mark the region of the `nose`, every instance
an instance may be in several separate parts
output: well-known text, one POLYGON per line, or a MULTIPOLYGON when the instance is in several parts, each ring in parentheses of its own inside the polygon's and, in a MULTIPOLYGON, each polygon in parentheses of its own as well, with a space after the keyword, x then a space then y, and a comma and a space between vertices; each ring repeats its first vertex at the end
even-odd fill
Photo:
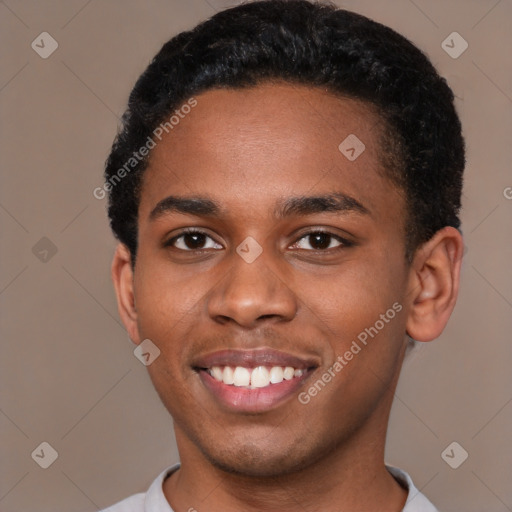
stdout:
POLYGON ((293 291, 279 274, 277 270, 271 269, 267 264, 263 255, 251 263, 247 263, 236 254, 233 257, 233 263, 224 279, 220 281, 212 291, 208 300, 208 313, 214 321, 224 324, 231 322, 235 323, 244 328, 253 328, 258 326, 263 322, 279 322, 290 321, 295 317, 298 307, 298 300, 293 291))

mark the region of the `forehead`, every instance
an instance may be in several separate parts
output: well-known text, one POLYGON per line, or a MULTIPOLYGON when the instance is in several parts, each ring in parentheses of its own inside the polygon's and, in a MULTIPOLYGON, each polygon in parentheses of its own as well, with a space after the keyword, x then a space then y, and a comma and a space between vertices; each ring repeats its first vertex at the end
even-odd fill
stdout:
POLYGON ((195 97, 198 104, 164 135, 152 151, 149 164, 144 176, 139 217, 149 213, 152 207, 167 195, 197 196, 202 195, 213 196, 221 203, 234 209, 246 207, 268 209, 271 203, 284 197, 341 191, 365 203, 371 203, 379 209, 396 200, 399 192, 385 177, 380 157, 382 150, 381 145, 382 123, 373 109, 365 103, 350 98, 341 98, 321 89, 289 84, 267 84, 245 89, 230 89, 210 90, 195 97))

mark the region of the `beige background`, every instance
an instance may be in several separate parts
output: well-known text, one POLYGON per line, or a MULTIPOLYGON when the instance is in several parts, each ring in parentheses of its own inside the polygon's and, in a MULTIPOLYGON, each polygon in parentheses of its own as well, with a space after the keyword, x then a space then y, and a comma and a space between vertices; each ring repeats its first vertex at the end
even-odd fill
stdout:
MULTIPOLYGON (((50 1, 6 0, 0 3, 2 68, 0 78, 2 170, 0 204, 1 241, 0 304, 1 317, 0 466, 0 511, 5 512, 83 512, 95 510, 144 489, 164 467, 177 461, 171 421, 152 388, 144 366, 133 356, 133 348, 119 321, 108 270, 114 246, 105 215, 105 200, 96 200, 91 191, 102 184, 102 167, 133 82, 165 40, 234 2, 206 0, 88 0, 50 1), (31 42, 45 30, 60 44, 56 52, 44 60, 31 47, 31 42), (58 452, 58 459, 47 469, 40 468, 30 455, 45 440, 58 452), (42 252, 32 249, 43 236, 51 240, 58 252, 41 262, 42 252)), ((468 159, 463 218, 467 249, 460 300, 443 338, 422 347, 406 364, 393 406, 386 460, 409 471, 416 483, 443 512, 503 512, 512 510, 511 375, 512 291, 510 265, 512 258, 512 198, 511 148, 512 118, 512 74, 510 64, 512 5, 511 0, 389 1, 354 0, 337 3, 398 29, 423 49, 454 88, 468 146, 468 159), (440 453, 455 440, 470 454, 458 470, 447 466, 440 453), (457 60, 450 57, 440 45, 451 32, 458 31, 470 46, 457 60)))

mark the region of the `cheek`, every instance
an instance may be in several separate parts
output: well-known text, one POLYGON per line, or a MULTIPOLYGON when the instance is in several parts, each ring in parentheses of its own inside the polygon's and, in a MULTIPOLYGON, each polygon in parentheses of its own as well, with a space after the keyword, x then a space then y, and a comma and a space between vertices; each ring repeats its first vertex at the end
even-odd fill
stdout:
POLYGON ((178 276, 170 272, 156 258, 150 261, 141 254, 138 263, 139 267, 135 274, 135 300, 137 315, 137 324, 141 339, 149 339, 158 346, 161 352, 159 358, 147 368, 152 376, 157 371, 175 374, 183 358, 183 354, 186 347, 186 327, 190 322, 190 318, 197 317, 202 291, 194 279, 183 280, 178 276))
MULTIPOLYGON (((303 293, 305 303, 316 310, 318 319, 328 327, 333 334, 339 335, 341 339, 355 337, 366 328, 374 325, 391 308, 395 302, 399 303, 402 297, 402 291, 401 278, 397 272, 390 272, 389 267, 380 269, 373 266, 362 266, 347 272, 341 271, 332 275, 325 276, 312 287, 304 287, 303 293)), ((401 309, 396 307, 389 315, 395 318, 396 309, 401 309)))
POLYGON ((393 270, 388 259, 385 265, 374 261, 370 264, 361 264, 359 268, 354 265, 351 270, 324 277, 307 297, 308 305, 314 312, 319 328, 326 332, 330 344, 329 359, 324 362, 329 367, 341 358, 342 369, 334 387, 342 386, 345 391, 339 395, 342 402, 348 395, 364 399, 365 392, 370 396, 378 395, 383 386, 387 386, 398 368, 405 332, 405 311, 402 302, 405 285, 405 274, 399 264, 393 270))
POLYGON ((202 299, 207 292, 211 285, 207 277, 192 266, 183 265, 178 269, 173 270, 171 265, 163 255, 147 254, 141 252, 138 263, 139 267, 135 275, 135 287, 136 305, 140 328, 149 334, 154 331, 168 330, 167 335, 172 334, 174 328, 179 329, 182 324, 190 321, 190 317, 197 315, 200 308, 202 299))
POLYGON ((322 385, 318 386, 313 382, 303 391, 313 397, 312 402, 315 413, 321 416, 324 425, 355 423, 377 407, 399 370, 405 329, 405 311, 401 301, 401 272, 390 272, 388 263, 385 269, 374 265, 322 279, 308 296, 309 305, 319 328, 327 333, 330 346, 329 359, 324 361, 325 366, 318 379, 326 378, 330 381, 323 392, 311 388, 323 389, 322 385), (350 410, 350 421, 346 418, 350 410))

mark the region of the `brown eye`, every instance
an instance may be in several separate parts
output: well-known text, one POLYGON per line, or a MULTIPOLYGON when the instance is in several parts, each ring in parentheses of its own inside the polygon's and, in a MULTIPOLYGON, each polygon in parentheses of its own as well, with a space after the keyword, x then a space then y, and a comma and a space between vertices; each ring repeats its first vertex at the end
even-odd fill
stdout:
POLYGON ((315 249, 325 249, 329 248, 332 239, 331 235, 323 233, 317 233, 313 234, 310 234, 308 238, 309 238, 309 242, 311 246, 315 249))
POLYGON ((199 231, 187 231, 171 239, 166 245, 174 247, 179 250, 188 251, 211 249, 222 249, 222 246, 213 240, 210 236, 203 232, 199 231))
POLYGON ((295 243, 293 247, 296 248, 310 250, 316 250, 320 251, 324 250, 337 248, 344 245, 350 245, 342 239, 330 233, 321 231, 312 232, 305 235, 295 243))
POLYGON ((189 249, 199 249, 203 247, 207 239, 206 235, 199 233, 190 233, 183 235, 183 242, 185 246, 189 249))

